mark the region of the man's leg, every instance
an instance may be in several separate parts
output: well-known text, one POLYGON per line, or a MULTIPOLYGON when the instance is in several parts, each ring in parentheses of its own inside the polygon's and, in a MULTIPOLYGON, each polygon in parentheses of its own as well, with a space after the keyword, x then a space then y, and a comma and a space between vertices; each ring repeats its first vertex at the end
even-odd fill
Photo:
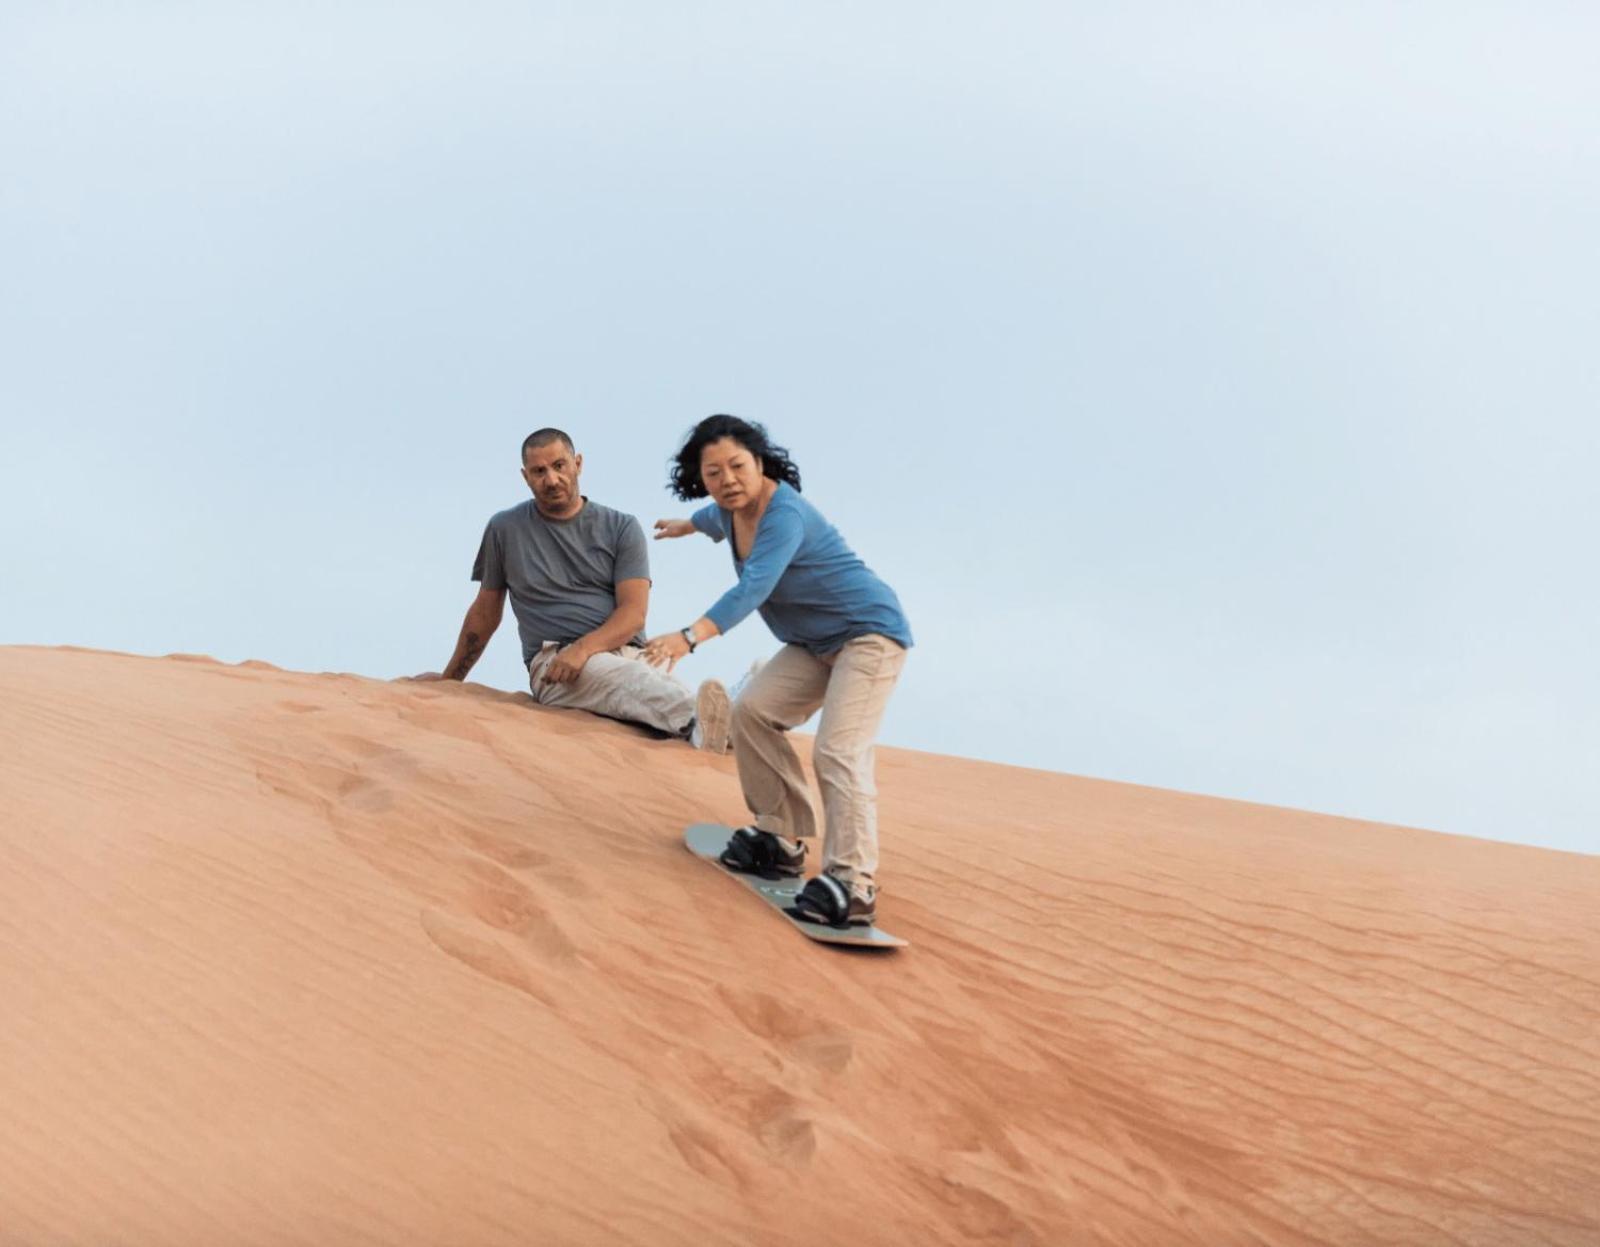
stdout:
POLYGON ((808 719, 822 703, 829 675, 827 666, 800 646, 788 645, 752 675, 733 706, 731 735, 741 787, 756 828, 792 839, 805 839, 815 834, 816 820, 804 772, 786 732, 808 719))
POLYGON ((878 866, 878 848, 874 762, 874 743, 887 702, 903 667, 907 651, 889 639, 875 634, 849 641, 833 658, 812 759, 823 798, 826 827, 822 868, 852 883, 873 884, 878 866))
POLYGON ((617 651, 595 654, 585 664, 576 681, 567 685, 540 680, 541 672, 556 650, 547 650, 536 656, 530 664, 530 684, 534 697, 541 705, 583 710, 619 720, 643 724, 672 735, 685 736, 695 715, 695 695, 673 676, 643 661, 639 647, 625 646, 617 651))

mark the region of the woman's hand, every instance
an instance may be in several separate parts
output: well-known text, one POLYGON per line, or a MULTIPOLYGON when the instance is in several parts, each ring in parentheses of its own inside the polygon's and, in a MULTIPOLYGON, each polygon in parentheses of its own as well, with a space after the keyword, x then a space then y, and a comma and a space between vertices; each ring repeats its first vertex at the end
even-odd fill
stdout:
POLYGON ((696 531, 692 521, 679 519, 658 519, 655 523, 654 539, 685 537, 691 535, 696 531))
POLYGON ((644 660, 654 667, 664 667, 668 672, 672 671, 677 661, 690 653, 689 643, 681 632, 669 632, 648 640, 643 651, 644 660))

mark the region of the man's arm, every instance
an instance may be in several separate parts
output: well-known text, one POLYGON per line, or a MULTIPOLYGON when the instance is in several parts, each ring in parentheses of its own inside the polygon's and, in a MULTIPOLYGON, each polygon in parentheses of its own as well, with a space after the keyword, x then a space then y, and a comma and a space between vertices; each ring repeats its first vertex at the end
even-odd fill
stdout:
POLYGON ((615 610, 601 626, 559 651, 544 668, 542 675, 546 681, 565 684, 574 682, 589 658, 595 654, 617 649, 640 634, 646 621, 650 581, 642 577, 620 581, 615 587, 617 603, 615 610))
POLYGON ((502 619, 507 589, 482 587, 468 610, 455 649, 443 674, 443 678, 463 681, 480 656, 502 619))

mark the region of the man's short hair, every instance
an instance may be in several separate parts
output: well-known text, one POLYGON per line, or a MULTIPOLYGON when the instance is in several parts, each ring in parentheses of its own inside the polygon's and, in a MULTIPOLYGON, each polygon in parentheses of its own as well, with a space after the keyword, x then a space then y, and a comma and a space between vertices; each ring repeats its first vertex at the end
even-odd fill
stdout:
POLYGON ((564 443, 569 453, 576 454, 571 438, 568 434, 558 428, 546 427, 531 433, 522 444, 522 457, 525 461, 528 450, 542 448, 557 441, 564 443))

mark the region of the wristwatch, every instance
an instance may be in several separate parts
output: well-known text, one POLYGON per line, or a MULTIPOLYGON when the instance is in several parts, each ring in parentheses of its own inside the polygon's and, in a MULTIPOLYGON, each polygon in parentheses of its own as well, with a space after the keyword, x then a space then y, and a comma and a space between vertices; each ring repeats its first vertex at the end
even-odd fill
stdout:
POLYGON ((689 626, 680 630, 680 634, 685 640, 689 648, 689 652, 693 653, 697 647, 693 627, 689 626))

